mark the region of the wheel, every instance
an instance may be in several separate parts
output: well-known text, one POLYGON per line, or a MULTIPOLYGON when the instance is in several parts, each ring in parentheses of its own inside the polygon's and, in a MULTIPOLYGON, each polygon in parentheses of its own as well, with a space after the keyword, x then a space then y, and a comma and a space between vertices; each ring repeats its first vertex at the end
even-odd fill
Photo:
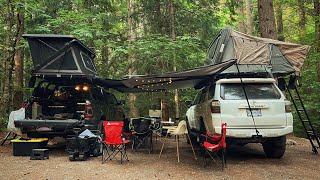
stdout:
POLYGON ((73 154, 69 154, 69 160, 71 161, 75 161, 75 158, 73 154))
POLYGON ((197 137, 192 134, 191 131, 191 129, 188 121, 187 119, 187 123, 185 124, 187 124, 187 128, 189 137, 190 137, 190 142, 189 140, 187 137, 186 140, 187 138, 187 142, 189 145, 191 140, 192 145, 193 144, 196 144, 197 142, 197 137))
POLYGON ((87 157, 86 154, 79 154, 79 160, 84 161, 85 161, 87 157))
POLYGON ((286 148, 286 136, 280 136, 282 137, 270 138, 266 140, 266 141, 262 143, 263 147, 265 153, 268 158, 274 158, 279 159, 284 155, 286 148))

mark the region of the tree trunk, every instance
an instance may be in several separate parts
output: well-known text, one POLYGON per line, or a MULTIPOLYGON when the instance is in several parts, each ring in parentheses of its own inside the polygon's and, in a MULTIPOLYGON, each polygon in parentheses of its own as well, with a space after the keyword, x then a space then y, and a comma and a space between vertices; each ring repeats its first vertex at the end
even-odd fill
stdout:
MULTIPOLYGON (((133 7, 134 1, 135 0, 129 0, 127 1, 128 5, 128 34, 129 48, 128 59, 129 65, 129 69, 128 71, 129 75, 133 75, 137 73, 136 72, 133 63, 134 65, 134 57, 132 53, 133 51, 130 50, 132 41, 135 39, 133 29, 133 19, 132 15, 134 10, 134 5, 133 7)), ((129 111, 130 117, 139 117, 139 112, 135 104, 137 98, 135 94, 131 93, 129 93, 129 106, 130 110, 129 111)))
POLYGON ((167 91, 166 91, 162 93, 161 104, 161 117, 162 121, 169 121, 169 110, 167 102, 166 104, 167 91))
POLYGON ((283 17, 282 19, 283 11, 281 5, 281 3, 278 3, 276 6, 276 10, 277 24, 277 28, 278 40, 282 41, 286 41, 285 40, 283 29, 283 17))
POLYGON ((276 27, 274 13, 273 4, 273 0, 258 0, 258 5, 259 23, 259 27, 261 35, 261 37, 275 39, 277 39, 276 27))
POLYGON ((253 33, 253 26, 252 13, 251 0, 246 0, 246 30, 247 34, 252 35, 253 33))
MULTIPOLYGON (((175 23, 175 18, 173 2, 172 0, 169 0, 169 7, 170 17, 171 37, 174 42, 176 40, 175 23)), ((175 89, 174 101, 175 103, 175 119, 178 120, 179 120, 180 117, 179 112, 179 93, 177 89, 175 89)), ((176 58, 174 54, 174 63, 173 70, 175 71, 177 70, 176 63, 176 58)))
POLYGON ((241 32, 246 33, 245 29, 245 25, 244 20, 245 16, 244 13, 243 0, 239 0, 238 3, 239 3, 238 6, 237 10, 238 18, 238 30, 241 32))
POLYGON ((16 109, 20 108, 23 101, 23 63, 24 51, 23 47, 20 47, 21 44, 20 41, 24 32, 24 10, 23 6, 18 8, 17 17, 17 29, 16 34, 15 47, 17 47, 17 51, 16 51, 14 59, 15 63, 15 67, 14 69, 15 73, 13 101, 13 108, 16 109))
POLYGON ((320 52, 320 0, 314 0, 314 9, 315 25, 315 29, 316 39, 315 37, 316 43, 316 48, 317 52, 320 52))
POLYGON ((11 41, 12 37, 11 30, 12 30, 13 22, 13 16, 12 1, 10 0, 6 0, 6 5, 5 12, 6 10, 5 25, 6 34, 5 37, 5 48, 3 56, 5 65, 4 64, 5 69, 4 80, 2 93, 2 97, 0 100, 0 119, 4 118, 4 116, 8 113, 9 109, 10 93, 10 86, 12 74, 12 66, 14 58, 12 52, 13 54, 12 48, 13 46, 11 41))
POLYGON ((304 38, 305 34, 306 18, 305 2, 305 0, 298 0, 298 4, 299 20, 299 35, 300 39, 304 38))

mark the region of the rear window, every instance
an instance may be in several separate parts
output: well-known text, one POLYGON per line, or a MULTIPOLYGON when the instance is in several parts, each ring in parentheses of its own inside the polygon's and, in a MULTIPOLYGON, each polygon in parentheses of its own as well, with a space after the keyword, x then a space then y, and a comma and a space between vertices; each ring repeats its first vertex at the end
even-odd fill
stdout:
MULTIPOLYGON (((244 85, 246 93, 247 93, 248 99, 280 99, 281 96, 279 91, 276 88, 274 84, 270 83, 245 83, 244 85)), ((243 90, 243 86, 239 83, 228 83, 224 84, 221 84, 221 98, 227 100, 240 100, 245 99, 245 95, 243 90)))

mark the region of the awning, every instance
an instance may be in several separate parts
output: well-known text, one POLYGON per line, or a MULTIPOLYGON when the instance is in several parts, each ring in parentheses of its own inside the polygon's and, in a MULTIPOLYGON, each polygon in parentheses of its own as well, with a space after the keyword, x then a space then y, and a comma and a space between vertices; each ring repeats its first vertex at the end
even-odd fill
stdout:
POLYGON ((211 82, 213 77, 226 69, 231 66, 237 61, 231 60, 219 64, 204 66, 189 70, 178 72, 171 72, 160 75, 144 75, 132 76, 127 79, 122 80, 123 84, 129 88, 132 88, 136 90, 140 89, 142 93, 144 91, 156 91, 160 90, 179 89, 194 88, 198 89, 206 85, 210 80, 211 82))

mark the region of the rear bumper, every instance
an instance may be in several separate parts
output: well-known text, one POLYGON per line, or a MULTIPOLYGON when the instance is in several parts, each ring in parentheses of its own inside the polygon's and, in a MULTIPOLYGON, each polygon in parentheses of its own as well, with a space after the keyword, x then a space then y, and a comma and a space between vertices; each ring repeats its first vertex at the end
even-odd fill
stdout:
POLYGON ((51 133, 55 132, 59 133, 60 132, 62 133, 66 131, 66 129, 69 129, 81 126, 82 124, 83 126, 83 122, 77 119, 57 120, 40 120, 28 119, 24 119, 26 120, 22 120, 16 121, 14 122, 16 127, 21 128, 23 133, 34 132, 51 132, 51 133))
MULTIPOLYGON (((277 137, 283 136, 293 132, 293 126, 291 125, 292 126, 287 126, 283 128, 257 128, 259 134, 257 134, 262 136, 262 138, 277 137)), ((257 135, 256 130, 253 128, 249 129, 233 128, 235 129, 229 128, 227 126, 227 137, 234 138, 251 138, 257 135)), ((215 132, 221 132, 221 127, 217 127, 216 129, 215 127, 215 132)))

